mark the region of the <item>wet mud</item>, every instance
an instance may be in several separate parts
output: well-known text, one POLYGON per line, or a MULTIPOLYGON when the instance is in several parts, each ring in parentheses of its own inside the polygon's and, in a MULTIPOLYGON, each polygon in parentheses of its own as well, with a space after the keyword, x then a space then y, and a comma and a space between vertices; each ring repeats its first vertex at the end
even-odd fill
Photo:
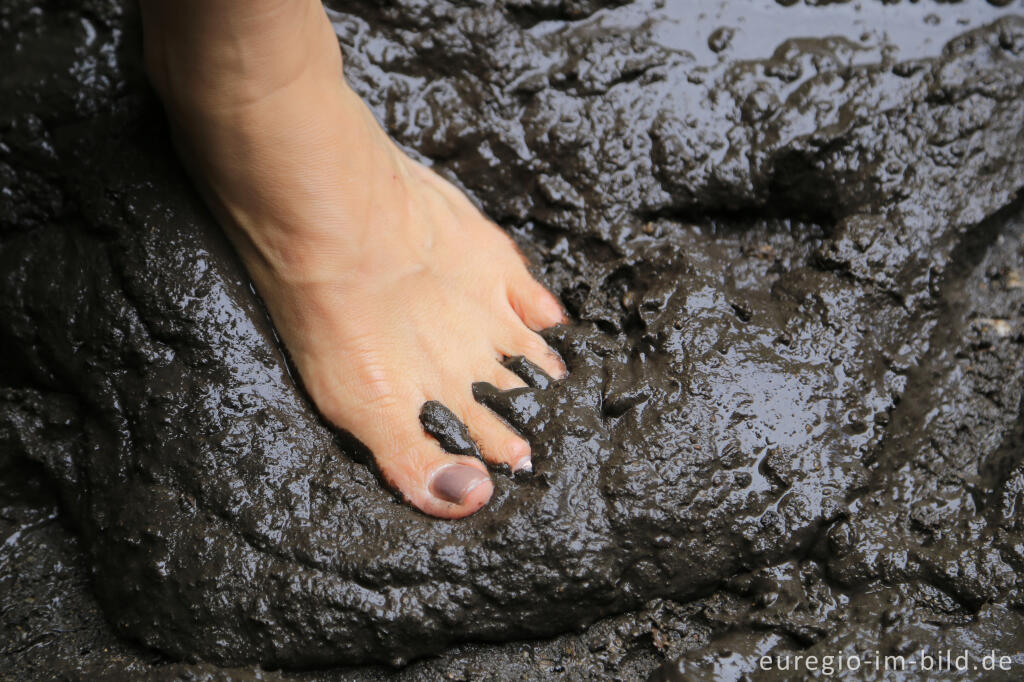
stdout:
MULTIPOLYGON (((294 381, 268 319, 234 255, 174 160, 164 121, 139 69, 137 23, 131 4, 91 2, 39 11, 32 2, 8 2, 0 11, 5 96, 0 104, 0 441, 4 536, 0 581, 7 669, 30 679, 49 670, 221 677, 273 676, 249 665, 294 669, 374 662, 394 665, 442 653, 402 669, 409 679, 478 678, 497 667, 510 675, 636 678, 669 659, 662 678, 740 676, 766 652, 915 651, 975 644, 1020 656, 1024 530, 1024 451, 1021 416, 1024 363, 1024 7, 927 4, 746 8, 725 2, 693 19, 684 3, 510 1, 502 3, 332 3, 349 79, 400 143, 457 182, 513 237, 568 308, 573 322, 547 334, 572 373, 553 384, 522 361, 511 364, 531 387, 503 393, 479 384, 475 395, 531 440, 535 471, 530 477, 495 471, 496 494, 482 512, 459 523, 430 519, 403 505, 376 480, 366 449, 325 425, 294 381), (530 644, 486 644, 553 636, 530 644)), ((421 421, 450 450, 472 452, 472 443, 442 405, 427 404, 421 421)), ((382 677, 387 668, 347 669, 296 677, 382 677)))

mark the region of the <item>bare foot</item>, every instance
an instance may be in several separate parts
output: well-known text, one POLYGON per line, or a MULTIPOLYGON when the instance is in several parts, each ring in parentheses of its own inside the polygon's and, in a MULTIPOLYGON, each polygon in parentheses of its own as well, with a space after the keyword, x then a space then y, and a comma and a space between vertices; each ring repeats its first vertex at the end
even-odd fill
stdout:
POLYGON ((487 462, 530 470, 530 445, 472 398, 471 385, 482 380, 505 390, 525 384, 499 363, 503 357, 523 355, 556 378, 565 375, 564 364, 536 332, 564 320, 560 303, 530 276, 512 241, 448 182, 399 151, 342 77, 342 62, 334 33, 319 2, 260 0, 241 12, 243 4, 208 0, 177 2, 143 1, 147 66, 168 111, 180 153, 245 263, 315 403, 327 418, 369 446, 384 477, 414 506, 434 516, 457 518, 473 513, 488 501, 493 489, 486 466, 475 458, 447 454, 423 430, 418 417, 424 401, 439 400, 463 420, 487 462))

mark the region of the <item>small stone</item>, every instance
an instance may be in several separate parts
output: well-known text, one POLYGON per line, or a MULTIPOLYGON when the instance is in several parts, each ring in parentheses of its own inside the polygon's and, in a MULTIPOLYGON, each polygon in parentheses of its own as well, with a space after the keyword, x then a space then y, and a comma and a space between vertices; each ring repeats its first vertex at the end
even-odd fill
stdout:
POLYGON ((714 53, 719 53, 728 48, 735 34, 735 30, 729 27, 720 27, 711 33, 708 39, 708 46, 714 53))

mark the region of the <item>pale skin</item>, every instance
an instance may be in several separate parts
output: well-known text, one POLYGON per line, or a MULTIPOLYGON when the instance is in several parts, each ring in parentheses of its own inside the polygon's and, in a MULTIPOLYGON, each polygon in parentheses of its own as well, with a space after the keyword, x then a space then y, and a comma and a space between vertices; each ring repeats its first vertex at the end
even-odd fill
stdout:
POLYGON ((422 428, 418 416, 424 401, 439 400, 461 418, 488 463, 531 472, 530 444, 472 397, 472 383, 487 382, 505 390, 526 385, 500 362, 505 357, 524 356, 556 379, 565 375, 565 365, 537 332, 566 320, 558 300, 532 277, 512 241, 449 182, 407 156, 393 143, 343 77, 341 52, 320 0, 141 0, 146 64, 153 84, 164 103, 179 153, 211 209, 243 260, 313 401, 326 418, 370 447, 383 478, 414 506, 432 516, 459 519, 485 506, 494 489, 487 466, 477 458, 447 454, 422 428))

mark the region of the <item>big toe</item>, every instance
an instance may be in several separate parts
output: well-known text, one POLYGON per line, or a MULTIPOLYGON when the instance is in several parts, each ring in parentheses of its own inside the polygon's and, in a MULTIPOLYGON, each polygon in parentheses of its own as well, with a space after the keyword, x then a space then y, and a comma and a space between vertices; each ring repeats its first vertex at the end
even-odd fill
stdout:
POLYGON ((370 448, 384 479, 412 505, 430 515, 443 518, 460 518, 473 514, 487 503, 493 492, 493 485, 485 465, 475 457, 453 455, 445 452, 421 430, 417 432, 411 430, 402 437, 390 438, 388 442, 373 442, 381 440, 371 435, 364 441, 370 448))
POLYGON ((430 478, 429 490, 434 497, 450 504, 466 507, 474 511, 487 502, 493 489, 488 473, 474 466, 463 463, 446 463, 435 469, 430 478))

